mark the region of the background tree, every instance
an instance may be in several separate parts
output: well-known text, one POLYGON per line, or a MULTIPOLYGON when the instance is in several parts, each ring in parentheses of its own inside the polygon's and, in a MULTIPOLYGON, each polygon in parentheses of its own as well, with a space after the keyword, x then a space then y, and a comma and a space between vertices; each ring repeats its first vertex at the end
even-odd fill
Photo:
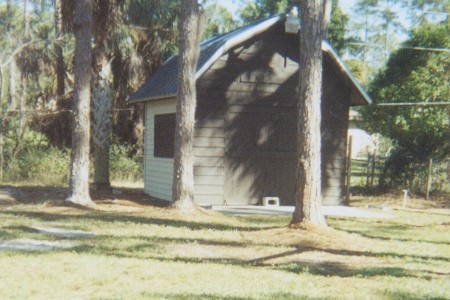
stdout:
POLYGON ((298 6, 298 1, 294 0, 280 0, 282 1, 274 0, 256 0, 254 1, 240 1, 244 3, 242 7, 239 11, 240 17, 244 23, 244 25, 252 23, 261 19, 266 18, 272 15, 280 13, 285 13, 295 6, 298 6))
POLYGON ((324 23, 325 1, 320 0, 301 1, 300 11, 301 15, 300 54, 300 87, 297 122, 298 121, 297 164, 296 204, 290 226, 296 226, 305 222, 323 227, 327 226, 322 210, 321 179, 321 106, 322 72, 322 42, 326 25, 324 23))
MULTIPOLYGON (((420 175, 427 159, 432 158, 442 160, 450 154, 450 150, 448 134, 449 118, 446 106, 430 106, 368 107, 362 111, 365 128, 371 132, 379 133, 391 139, 394 145, 386 166, 384 184, 390 186, 400 186, 420 190, 420 175)), ((393 54, 390 58, 385 69, 378 73, 370 86, 370 92, 373 98, 377 103, 390 102, 423 102, 446 101, 450 100, 450 91, 448 87, 448 80, 450 76, 450 62, 447 48, 450 48, 449 21, 436 24, 423 24, 418 28, 412 31, 411 38, 402 44, 402 48, 393 54), (425 48, 443 49, 441 51, 432 51, 425 48)))
POLYGON ((331 17, 328 32, 326 38, 331 44, 338 54, 343 55, 345 50, 348 46, 348 42, 354 42, 356 38, 350 37, 346 37, 346 32, 348 28, 349 16, 340 8, 339 4, 339 0, 331 0, 331 17))
MULTIPOLYGON (((329 6, 330 11, 328 11, 329 17, 329 26, 328 30, 323 39, 327 39, 333 47, 339 54, 343 54, 345 49, 349 47, 348 43, 357 41, 355 37, 346 37, 347 28, 349 20, 349 16, 343 12, 339 5, 339 0, 331 0, 326 2, 329 6)), ((248 1, 243 3, 245 3, 239 11, 240 17, 243 20, 244 24, 248 24, 278 13, 288 13, 293 7, 297 7, 299 3, 295 0, 285 0, 281 1, 273 0, 258 0, 256 1, 248 1)))
POLYGON ((74 73, 75 79, 74 86, 73 109, 72 132, 72 147, 70 177, 70 196, 65 200, 76 204, 88 206, 94 204, 89 195, 89 181, 90 123, 91 87, 91 66, 92 50, 91 46, 92 36, 92 1, 88 0, 80 0, 75 2, 73 25, 75 37, 74 73))
POLYGON ((178 86, 176 116, 175 141, 175 149, 174 170, 172 198, 174 207, 183 211, 194 211, 197 209, 193 198, 194 184, 193 161, 194 157, 193 152, 193 145, 195 121, 196 101, 196 71, 200 48, 200 39, 202 35, 202 30, 203 24, 200 8, 197 0, 181 0, 180 34, 179 43, 180 49, 178 67, 178 86))
POLYGON ((110 181, 109 166, 110 138, 112 126, 111 117, 113 100, 112 81, 112 70, 111 66, 112 54, 111 40, 114 26, 121 23, 120 17, 123 5, 122 1, 118 0, 95 0, 93 14, 94 22, 93 32, 94 38, 93 73, 93 91, 92 95, 93 107, 93 130, 92 137, 94 149, 94 185, 98 188, 110 188, 110 181))
POLYGON ((234 29, 238 26, 238 22, 234 19, 230 11, 222 5, 218 4, 214 1, 214 2, 206 4, 204 13, 206 18, 205 23, 205 27, 203 35, 204 39, 220 34, 228 32, 234 29))

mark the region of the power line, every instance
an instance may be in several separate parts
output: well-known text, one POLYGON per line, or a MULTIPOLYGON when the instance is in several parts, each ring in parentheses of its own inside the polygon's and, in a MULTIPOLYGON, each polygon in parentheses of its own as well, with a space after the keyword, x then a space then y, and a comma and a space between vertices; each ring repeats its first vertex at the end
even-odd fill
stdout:
POLYGON ((450 101, 439 101, 435 102, 399 102, 381 103, 377 103, 374 105, 379 106, 450 106, 450 101))
MULTIPOLYGON (((11 110, 5 110, 0 112, 1 115, 3 115, 11 113, 23 113, 39 115, 47 115, 63 113, 67 112, 69 113, 73 113, 73 110, 69 109, 53 110, 23 110, 13 109, 11 110)), ((138 109, 130 108, 124 108, 122 109, 117 108, 109 110, 112 112, 133 111, 138 111, 138 109)))
MULTIPOLYGON (((398 47, 395 49, 407 49, 420 51, 424 51, 443 52, 450 52, 450 48, 438 48, 418 47, 398 47)), ((364 47, 382 48, 384 47, 383 45, 366 43, 364 43, 350 42, 346 44, 353 45, 364 47)))

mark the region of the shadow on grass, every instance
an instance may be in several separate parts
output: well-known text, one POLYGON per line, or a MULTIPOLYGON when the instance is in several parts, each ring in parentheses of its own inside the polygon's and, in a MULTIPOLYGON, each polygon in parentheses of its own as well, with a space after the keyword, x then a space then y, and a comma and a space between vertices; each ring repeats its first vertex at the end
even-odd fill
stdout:
MULTIPOLYGON (((363 251, 354 251, 346 250, 326 249, 315 247, 300 247, 294 250, 286 251, 273 255, 248 260, 244 259, 225 257, 191 257, 177 256, 165 257, 164 252, 166 251, 165 246, 175 242, 182 242, 186 244, 197 244, 214 245, 232 247, 245 247, 256 246, 253 244, 193 239, 163 238, 147 238, 148 241, 120 249, 97 246, 102 244, 101 241, 95 245, 83 245, 71 250, 80 253, 85 253, 111 256, 119 258, 149 259, 171 263, 178 262, 196 264, 203 264, 207 263, 245 267, 264 268, 268 267, 298 274, 302 273, 306 273, 323 276, 354 277, 371 277, 384 276, 418 278, 425 278, 433 276, 450 276, 450 273, 443 273, 424 270, 418 271, 413 271, 398 267, 390 267, 358 268, 352 267, 346 264, 326 261, 318 263, 301 262, 295 263, 291 262, 278 264, 273 265, 269 260, 295 255, 304 252, 321 252, 338 255, 345 256, 384 257, 391 257, 428 260, 435 260, 450 261, 450 258, 408 255, 386 252, 375 253, 363 251)), ((103 239, 110 239, 115 237, 104 236, 103 239)), ((142 239, 142 237, 134 237, 134 239, 142 239)))
POLYGON ((380 299, 400 299, 417 300, 421 300, 425 299, 430 300, 448 300, 448 298, 447 297, 443 297, 426 295, 417 295, 417 294, 405 291, 390 291, 386 290, 381 294, 380 292, 380 299))
MULTIPOLYGON (((327 249, 316 247, 300 247, 296 249, 249 260, 232 257, 203 257, 165 256, 167 250, 166 246, 172 246, 177 243, 189 245, 206 245, 234 247, 237 254, 241 248, 257 246, 252 243, 233 242, 191 238, 167 238, 139 236, 120 237, 112 235, 100 235, 93 239, 77 239, 81 244, 69 250, 83 255, 84 254, 124 258, 152 260, 171 263, 178 263, 203 264, 207 263, 242 267, 247 268, 272 268, 297 274, 305 273, 322 276, 335 276, 344 278, 351 277, 370 277, 385 276, 415 278, 430 278, 434 276, 450 276, 450 273, 441 273, 425 270, 413 271, 397 267, 390 267, 356 268, 344 263, 325 261, 317 263, 304 261, 273 264, 270 260, 291 256, 305 252, 321 252, 344 256, 385 257, 391 257, 428 260, 437 260, 450 261, 450 258, 408 255, 386 252, 375 253, 364 251, 359 251, 327 249)), ((68 251, 64 249, 57 249, 50 252, 38 251, 32 251, 36 254, 43 254, 68 251)), ((27 229, 27 227, 17 226, 16 229, 27 229)), ((223 299, 221 298, 208 298, 206 294, 204 299, 223 299)))
POLYGON ((301 296, 290 293, 273 293, 265 296, 251 297, 224 296, 220 295, 212 294, 188 294, 190 293, 182 294, 163 294, 151 293, 144 292, 140 296, 151 299, 166 299, 189 300, 195 299, 198 300, 248 300, 259 299, 263 300, 265 299, 269 300, 274 299, 295 300, 310 299, 324 299, 322 298, 314 298, 301 296))
POLYGON ((419 255, 415 255, 403 254, 392 252, 378 252, 358 251, 342 249, 330 249, 315 247, 298 247, 296 250, 284 252, 274 255, 258 258, 252 261, 258 263, 264 263, 264 261, 302 253, 302 252, 311 251, 323 252, 331 254, 339 255, 352 256, 377 257, 387 257, 404 258, 408 258, 424 260, 430 260, 428 259, 450 262, 450 257, 423 256, 419 255))
POLYGON ((171 219, 167 218, 158 218, 129 215, 125 215, 122 213, 106 213, 102 212, 100 213, 93 211, 88 215, 77 215, 59 214, 42 212, 12 211, 3 211, 2 214, 18 216, 23 216, 32 219, 38 219, 41 221, 49 222, 58 221, 71 221, 69 220, 81 221, 85 220, 90 221, 110 222, 117 223, 151 224, 156 225, 171 227, 187 228, 193 230, 203 230, 236 231, 234 230, 247 231, 256 231, 273 228, 275 227, 263 227, 231 225, 212 223, 206 223, 171 219))
POLYGON ((435 241, 420 239, 415 239, 399 238, 387 237, 379 236, 372 234, 370 234, 355 230, 341 229, 338 230, 344 231, 348 233, 355 234, 363 237, 377 240, 390 241, 411 242, 417 243, 416 242, 433 244, 440 245, 446 245, 450 244, 450 241, 435 241))
POLYGON ((351 268, 347 265, 333 262, 326 262, 321 264, 307 263, 297 264, 293 265, 283 266, 280 269, 284 271, 292 272, 297 274, 306 273, 314 275, 327 276, 334 276, 346 278, 347 277, 363 277, 363 278, 380 276, 403 277, 419 277, 417 274, 405 269, 397 267, 385 267, 363 268, 351 268))
POLYGON ((7 240, 15 237, 16 236, 12 234, 5 230, 0 230, 0 240, 7 240))

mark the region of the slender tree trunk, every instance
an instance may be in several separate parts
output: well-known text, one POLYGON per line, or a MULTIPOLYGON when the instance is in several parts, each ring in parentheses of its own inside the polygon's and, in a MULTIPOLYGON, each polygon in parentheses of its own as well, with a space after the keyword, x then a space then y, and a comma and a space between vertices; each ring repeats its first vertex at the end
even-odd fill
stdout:
POLYGON ((57 41, 54 45, 55 57, 55 63, 56 85, 56 93, 57 101, 59 104, 65 93, 65 86, 64 82, 65 78, 65 66, 64 61, 63 50, 60 44, 59 45, 59 40, 61 37, 63 29, 62 22, 62 7, 61 0, 55 0, 54 16, 55 34, 57 41))
POLYGON ((90 140, 90 108, 91 86, 91 64, 92 50, 91 46, 92 38, 92 1, 88 0, 78 0, 75 4, 74 24, 75 42, 74 67, 74 72, 75 80, 74 85, 72 135, 71 169, 70 178, 70 196, 66 201, 81 205, 89 206, 94 204, 91 199, 89 193, 89 154, 90 148, 89 144, 90 140))
MULTIPOLYGON (((10 90, 9 81, 10 76, 9 73, 9 65, 2 65, 0 70, 1 80, 0 103, 0 114, 1 112, 0 119, 0 180, 3 180, 4 166, 4 139, 3 132, 5 115, 4 114, 4 104, 8 102, 9 96, 9 88, 10 90)), ((6 0, 6 10, 5 15, 7 20, 5 29, 9 34, 10 28, 10 23, 11 5, 10 0, 6 0)))
POLYGON ((6 65, 1 67, 0 71, 1 79, 0 104, 0 180, 4 179, 3 178, 4 162, 4 139, 3 135, 4 115, 4 103, 8 103, 9 91, 9 73, 8 66, 6 65))
MULTIPOLYGON (((448 116, 448 130, 447 147, 449 147, 450 149, 450 104, 447 108, 448 116)), ((447 179, 450 180, 450 156, 446 158, 448 159, 447 163, 447 179)))
POLYGON ((327 227, 322 210, 321 179, 321 99, 322 77, 322 53, 321 46, 323 34, 323 0, 311 0, 309 1, 301 1, 301 28, 302 28, 300 44, 300 95, 298 109, 298 130, 299 136, 297 148, 297 155, 298 159, 297 168, 296 206, 290 226, 297 226, 303 222, 311 223, 318 226, 327 227))
POLYGON ((9 109, 16 109, 18 105, 18 101, 20 92, 20 84, 21 72, 17 64, 16 56, 10 60, 11 61, 9 65, 9 76, 10 74, 9 81, 10 79, 9 86, 9 109))
POLYGON ((199 6, 197 0, 181 0, 181 7, 180 32, 180 48, 178 72, 178 87, 176 116, 175 141, 175 153, 174 166, 173 189, 172 200, 173 198, 175 208, 185 211, 195 211, 197 208, 193 199, 194 185, 193 162, 194 157, 193 152, 193 145, 195 121, 196 99, 196 81, 195 76, 199 53, 199 45, 201 33, 201 20, 199 6))
POLYGON ((23 0, 23 36, 26 41, 29 38, 30 30, 29 10, 28 7, 28 0, 23 0))

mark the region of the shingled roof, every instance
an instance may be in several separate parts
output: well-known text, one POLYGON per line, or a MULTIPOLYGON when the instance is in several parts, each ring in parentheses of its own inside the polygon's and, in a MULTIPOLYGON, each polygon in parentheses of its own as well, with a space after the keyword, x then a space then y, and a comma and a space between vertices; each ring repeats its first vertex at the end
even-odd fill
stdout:
MULTIPOLYGON (((215 62, 223 55, 232 48, 246 41, 267 30, 279 22, 284 22, 286 18, 285 14, 280 14, 254 23, 224 34, 215 36, 204 41, 200 45, 200 54, 196 72, 196 79, 202 76, 211 66, 215 62)), ((161 99, 175 97, 177 93, 178 67, 178 56, 173 56, 166 61, 151 78, 144 83, 136 92, 129 97, 129 102, 141 102, 161 99)), ((359 99, 352 103, 366 104, 371 103, 371 99, 359 84, 345 65, 329 44, 324 41, 322 45, 323 51, 331 56, 333 61, 346 78, 350 84, 353 92, 352 98, 359 99)))

